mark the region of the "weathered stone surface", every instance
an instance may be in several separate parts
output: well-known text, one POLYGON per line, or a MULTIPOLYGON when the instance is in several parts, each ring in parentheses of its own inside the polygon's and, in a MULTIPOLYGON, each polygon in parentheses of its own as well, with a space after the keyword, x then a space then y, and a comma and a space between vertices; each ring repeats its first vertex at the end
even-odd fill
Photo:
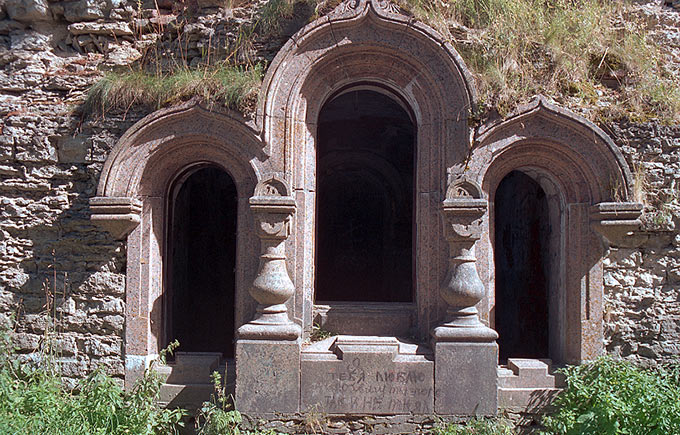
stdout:
POLYGON ((31 22, 48 21, 52 19, 47 1, 43 0, 7 0, 5 6, 9 17, 14 20, 28 23, 31 22))
MULTIPOLYGON (((89 119, 71 111, 80 103, 88 87, 101 76, 100 65, 126 65, 159 37, 152 24, 169 22, 147 10, 139 17, 134 0, 60 2, 7 0, 0 8, 0 219, 0 312, 17 312, 22 304, 18 330, 21 352, 29 356, 45 328, 43 281, 67 295, 58 300, 59 312, 65 315, 59 340, 63 345, 65 376, 81 377, 98 365, 123 378, 126 356, 130 367, 142 368, 158 347, 151 339, 145 343, 144 356, 123 339, 140 330, 139 337, 154 337, 147 330, 124 324, 126 314, 139 312, 142 303, 134 298, 141 285, 126 294, 126 274, 137 266, 150 278, 161 274, 146 265, 137 253, 155 242, 153 231, 126 246, 91 224, 87 200, 95 195, 102 167, 117 140, 145 114, 132 110, 89 119), (132 41, 130 22, 143 18, 150 22, 139 41, 132 41), (71 34, 62 18, 67 12, 75 23, 71 34)), ((680 128, 652 122, 641 124, 611 123, 607 129, 628 162, 642 168, 649 184, 644 219, 649 230, 648 242, 638 248, 611 248, 604 260, 604 310, 595 308, 589 315, 604 311, 604 343, 606 352, 649 365, 672 360, 680 354, 680 245, 677 189, 680 176, 680 128)), ((296 236, 312 228, 314 174, 313 147, 295 148, 286 164, 294 168, 298 207, 308 207, 304 218, 295 218, 292 240, 287 247, 291 276, 298 292, 287 306, 303 322, 311 322, 313 275, 301 265, 312 258, 314 239, 296 236)), ((252 22, 252 9, 236 8, 231 11, 200 11, 183 30, 188 42, 187 63, 198 63, 210 34, 214 47, 225 47, 239 25, 252 22)), ((446 175, 439 174, 442 155, 466 148, 467 144, 421 128, 419 132, 432 147, 419 151, 419 156, 432 156, 432 162, 419 158, 419 210, 439 207, 446 175), (437 149, 439 137, 445 142, 437 149)), ((366 65, 360 52, 355 65, 329 64, 316 88, 324 91, 310 96, 307 101, 323 103, 327 84, 346 79, 340 72, 380 76, 402 88, 423 84, 412 75, 394 76, 393 62, 366 65)), ((401 334, 413 325, 439 322, 443 302, 435 295, 446 265, 434 261, 417 267, 418 285, 433 292, 413 305, 413 321, 399 323, 401 334)), ((679 65, 678 13, 650 2, 636 4, 653 28, 653 37, 668 49, 669 68, 679 65)), ((138 143, 149 155, 166 136, 180 132, 180 123, 201 129, 205 124, 218 127, 201 130, 208 138, 227 122, 215 115, 190 113, 187 121, 170 121, 157 129, 165 134, 148 135, 138 143)), ((288 144, 290 134, 312 144, 307 126, 295 116, 279 116, 291 94, 281 91, 279 103, 272 103, 274 117, 286 121, 269 129, 270 143, 288 144)), ((432 229, 439 224, 436 216, 422 211, 419 232, 424 252, 446 253, 446 245, 432 229)), ((274 40, 257 43, 251 54, 255 60, 272 60, 284 41, 274 40)), ((245 134, 237 140, 248 144, 236 152, 254 161, 268 145, 249 143, 245 134)), ((367 432, 384 420, 360 419, 347 429, 352 433, 367 432)), ((454 123, 447 105, 426 124, 454 123)), ((256 264, 243 265, 243 282, 249 282, 256 274, 256 264)), ((245 246, 257 246, 258 239, 240 242, 246 251, 243 258, 256 258, 259 251, 248 252, 245 246)), ((225 143, 237 130, 233 123, 218 138, 225 143)), ((320 53, 328 47, 319 45, 294 60, 304 62, 309 53, 320 53)), ((240 309, 248 321, 255 308, 244 301, 240 309)), ((289 84, 307 70, 303 67, 291 72, 289 84)), ((206 149, 205 145, 188 147, 185 156, 206 149)), ((453 132, 451 137, 467 137, 467 127, 453 132)), ((121 185, 129 182, 132 170, 118 177, 121 185)), ((245 198, 251 194, 255 184, 244 183, 245 198)), ((272 155, 269 162, 280 163, 285 157, 272 155)), ((365 26, 352 37, 366 38, 365 26)), ((482 317, 494 307, 480 305, 482 317)), ((490 266, 478 261, 480 275, 490 266)), ((438 80, 448 89, 450 82, 433 75, 438 80)), ((252 222, 248 215, 238 217, 243 222, 252 222)), ((146 328, 149 317, 138 317, 146 328)), ((168 10, 174 2, 159 2, 168 10)), ((484 259, 484 247, 476 255, 484 259)), ((385 333, 396 328, 388 323, 385 333)), ((140 155, 127 155, 132 162, 140 155)))
POLYGON ((82 35, 89 34, 94 35, 117 36, 130 36, 134 34, 127 23, 123 22, 96 23, 92 22, 82 22, 80 23, 75 23, 68 26, 69 32, 74 35, 82 35))
POLYGON ((64 17, 67 21, 74 22, 96 20, 104 17, 107 6, 107 2, 104 0, 78 0, 80 1, 71 2, 64 4, 64 17))
POLYGON ((434 363, 432 354, 421 346, 401 342, 391 337, 351 336, 338 336, 308 347, 302 355, 301 368, 301 410, 335 414, 428 414, 434 411, 434 363))
POLYGON ((287 341, 249 340, 238 339, 236 345, 236 402, 241 411, 250 415, 270 413, 293 413, 299 411, 300 372, 300 341, 287 341))
POLYGON ((445 415, 495 415, 498 409, 497 402, 497 376, 498 346, 494 343, 435 343, 435 413, 445 415))

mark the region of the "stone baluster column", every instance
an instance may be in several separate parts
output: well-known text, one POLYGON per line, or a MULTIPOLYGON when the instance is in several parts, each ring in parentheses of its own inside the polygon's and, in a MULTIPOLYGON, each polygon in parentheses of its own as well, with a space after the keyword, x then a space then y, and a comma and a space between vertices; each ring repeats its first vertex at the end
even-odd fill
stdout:
POLYGON ((435 413, 465 415, 492 415, 497 413, 497 333, 480 321, 476 306, 486 294, 486 289, 477 272, 473 246, 482 235, 482 220, 488 209, 487 201, 481 197, 481 189, 471 181, 459 180, 450 186, 441 208, 441 215, 444 227, 444 235, 449 244, 449 269, 440 289, 440 295, 448 305, 444 323, 432 330, 435 352, 435 413))
POLYGON ((290 234, 292 217, 296 211, 294 198, 277 194, 279 190, 275 188, 271 181, 264 186, 259 186, 255 196, 250 199, 250 207, 255 220, 256 230, 261 242, 261 250, 259 271, 250 288, 250 294, 258 303, 256 318, 239 329, 239 337, 254 339, 272 339, 295 340, 300 336, 301 328, 289 319, 286 303, 295 292, 295 287, 289 276, 286 265, 285 242, 290 234))
POLYGON ((444 235, 449 244, 449 269, 446 277, 440 288, 440 295, 448 304, 445 323, 434 329, 433 336, 436 341, 493 341, 498 337, 497 333, 480 322, 476 306, 486 294, 486 290, 477 272, 473 246, 480 239, 482 231, 481 222, 488 208, 486 199, 480 198, 479 190, 468 181, 450 189, 441 207, 441 213, 444 229, 444 235))
POLYGON ((289 276, 286 264, 285 243, 291 232, 293 216, 295 212, 295 200, 290 194, 291 190, 283 180, 274 177, 258 184, 249 202, 261 244, 260 265, 258 273, 249 290, 251 295, 258 303, 255 319, 240 327, 237 332, 236 355, 236 401, 241 411, 252 413, 295 412, 299 410, 297 401, 290 398, 299 397, 301 333, 301 327, 290 320, 286 304, 295 292, 295 287, 289 276))

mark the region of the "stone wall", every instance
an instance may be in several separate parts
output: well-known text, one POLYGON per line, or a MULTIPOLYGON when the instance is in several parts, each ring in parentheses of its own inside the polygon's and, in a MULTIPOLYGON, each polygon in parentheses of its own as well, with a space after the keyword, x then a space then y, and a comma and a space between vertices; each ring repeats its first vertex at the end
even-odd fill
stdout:
POLYGON ((678 228, 680 221, 680 126, 663 126, 655 124, 636 125, 627 123, 610 125, 610 133, 623 152, 645 187, 647 207, 643 217, 646 230, 638 248, 611 248, 605 260, 605 331, 607 352, 650 365, 660 361, 670 361, 680 357, 680 235, 678 228))
MULTIPOLYGON (((16 342, 20 351, 30 358, 42 339, 46 328, 59 332, 58 346, 62 356, 65 376, 73 381, 99 366, 121 379, 124 373, 123 351, 126 259, 125 245, 89 223, 88 200, 95 195, 101 169, 109 152, 125 131, 145 114, 133 108, 125 113, 109 113, 104 117, 82 112, 80 105, 88 88, 100 78, 105 70, 126 65, 142 55, 138 49, 144 40, 160 38, 152 24, 159 21, 182 21, 186 46, 185 61, 195 65, 202 57, 201 43, 210 32, 216 33, 215 44, 233 36, 233 28, 253 17, 254 9, 227 10, 216 6, 225 2, 197 0, 179 11, 171 8, 176 2, 157 2, 162 9, 156 9, 153 1, 89 0, 50 2, 43 0, 9 0, 0 2, 0 312, 17 317, 16 342), (193 24, 186 18, 177 18, 180 12, 194 15, 193 24), (134 28, 145 28, 140 38, 131 33, 134 28), (47 303, 58 308, 46 314, 47 303)), ((272 58, 274 54, 262 45, 254 49, 254 56, 272 58)), ((159 50, 172 49, 159 44, 159 50)))
MULTIPOLYGON (((157 10, 153 1, 109 0, 50 1, 42 0, 0 0, 0 312, 18 316, 17 345, 27 357, 38 346, 47 326, 46 304, 56 304, 56 323, 66 376, 72 380, 99 366, 116 376, 123 376, 124 297, 126 257, 125 246, 89 223, 88 200, 94 196, 102 165, 117 139, 145 114, 134 108, 124 113, 109 113, 104 117, 80 113, 80 104, 89 86, 101 78, 102 70, 123 67, 141 56, 146 42, 163 38, 153 30, 180 21, 187 44, 184 61, 191 65, 201 61, 206 37, 210 37, 216 47, 225 47, 237 37, 236 27, 256 19, 254 9, 219 7, 225 2, 205 0, 179 2, 159 1, 157 10)), ((648 239, 640 248, 611 249, 606 259, 606 340, 609 353, 648 362, 669 360, 680 355, 680 248, 678 195, 680 172, 680 127, 620 123, 609 127, 610 134, 621 147, 631 165, 642 168, 649 182, 648 239)), ((660 5, 641 4, 641 12, 649 13, 651 26, 658 28, 657 37, 669 47, 669 63, 680 60, 680 41, 672 31, 680 19, 680 13, 670 8, 661 11, 660 5)), ((302 23, 291 19, 275 37, 255 42, 250 52, 254 59, 271 60, 283 41, 302 23)), ((173 50, 170 43, 159 48, 173 50)))

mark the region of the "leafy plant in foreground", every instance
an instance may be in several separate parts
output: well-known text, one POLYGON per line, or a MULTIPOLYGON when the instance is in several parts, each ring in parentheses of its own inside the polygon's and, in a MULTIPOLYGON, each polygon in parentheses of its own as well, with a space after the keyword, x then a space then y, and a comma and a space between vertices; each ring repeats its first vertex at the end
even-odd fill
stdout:
POLYGON ((196 418, 196 427, 198 435, 239 435, 242 433, 239 428, 242 418, 240 413, 234 409, 229 409, 232 407, 229 398, 226 394, 226 387, 223 385, 221 375, 217 372, 213 372, 211 378, 213 382, 214 390, 209 401, 204 402, 196 418))
POLYGON ((557 410, 554 414, 543 419, 546 434, 598 434, 663 435, 680 434, 680 364, 655 370, 639 368, 628 362, 615 360, 609 357, 604 357, 590 363, 566 368, 561 371, 566 376, 567 388, 559 395, 554 404, 557 410))
POLYGON ((81 435, 152 434, 176 434, 184 412, 178 409, 170 410, 161 408, 157 403, 162 381, 151 367, 131 391, 125 392, 118 382, 99 369, 80 381, 76 389, 70 390, 62 384, 58 355, 52 352, 56 335, 48 329, 45 335, 45 340, 36 352, 32 361, 21 363, 11 343, 11 331, 6 324, 0 331, 0 433, 7 434, 81 435))

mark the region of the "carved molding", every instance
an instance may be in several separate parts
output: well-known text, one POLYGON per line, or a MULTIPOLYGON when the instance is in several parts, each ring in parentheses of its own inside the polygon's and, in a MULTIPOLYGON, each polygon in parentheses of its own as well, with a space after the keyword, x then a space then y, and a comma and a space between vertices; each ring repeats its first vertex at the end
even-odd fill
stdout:
POLYGON ((117 239, 123 239, 141 222, 142 202, 134 198, 122 197, 95 197, 90 199, 91 221, 110 233, 117 239))
POLYGON ((174 176, 190 164, 200 162, 211 162, 227 169, 237 186, 247 186, 251 190, 259 170, 250 163, 264 156, 262 150, 264 146, 256 133, 241 115, 230 111, 207 110, 196 101, 192 100, 184 104, 156 111, 134 124, 121 138, 108 156, 101 173, 96 196, 105 197, 163 196, 174 176))
POLYGON ((538 96, 530 103, 519 108, 504 120, 483 126, 480 130, 468 165, 471 171, 486 174, 482 182, 486 191, 490 191, 509 171, 523 167, 536 167, 554 176, 564 190, 566 202, 583 203, 594 203, 611 201, 614 193, 613 184, 620 187, 622 195, 627 198, 631 193, 632 179, 630 169, 619 149, 605 132, 587 119, 549 102, 542 96, 538 96))
POLYGON ((272 62, 264 79, 257 115, 258 125, 262 127, 263 138, 276 156, 276 148, 290 146, 295 134, 295 122, 314 120, 322 105, 333 92, 353 83, 375 83, 391 88, 402 96, 423 119, 419 120, 422 124, 436 123, 435 118, 442 114, 467 126, 467 118, 455 114, 464 113, 475 103, 474 81, 461 57, 449 42, 433 29, 405 14, 396 3, 386 0, 348 0, 339 4, 331 13, 310 23, 290 38, 272 62))
POLYGON ((593 228, 607 240, 610 245, 618 247, 637 247, 647 239, 646 235, 638 234, 641 227, 641 222, 640 217, 642 213, 643 205, 639 203, 623 202, 604 202, 592 206, 590 210, 591 224, 593 228))
POLYGON ((479 239, 483 230, 482 225, 482 218, 486 213, 488 206, 486 200, 481 198, 481 188, 475 183, 465 179, 461 179, 451 182, 447 190, 446 199, 442 202, 441 210, 444 227, 445 238, 450 242, 463 241, 467 240, 474 241, 479 239))

